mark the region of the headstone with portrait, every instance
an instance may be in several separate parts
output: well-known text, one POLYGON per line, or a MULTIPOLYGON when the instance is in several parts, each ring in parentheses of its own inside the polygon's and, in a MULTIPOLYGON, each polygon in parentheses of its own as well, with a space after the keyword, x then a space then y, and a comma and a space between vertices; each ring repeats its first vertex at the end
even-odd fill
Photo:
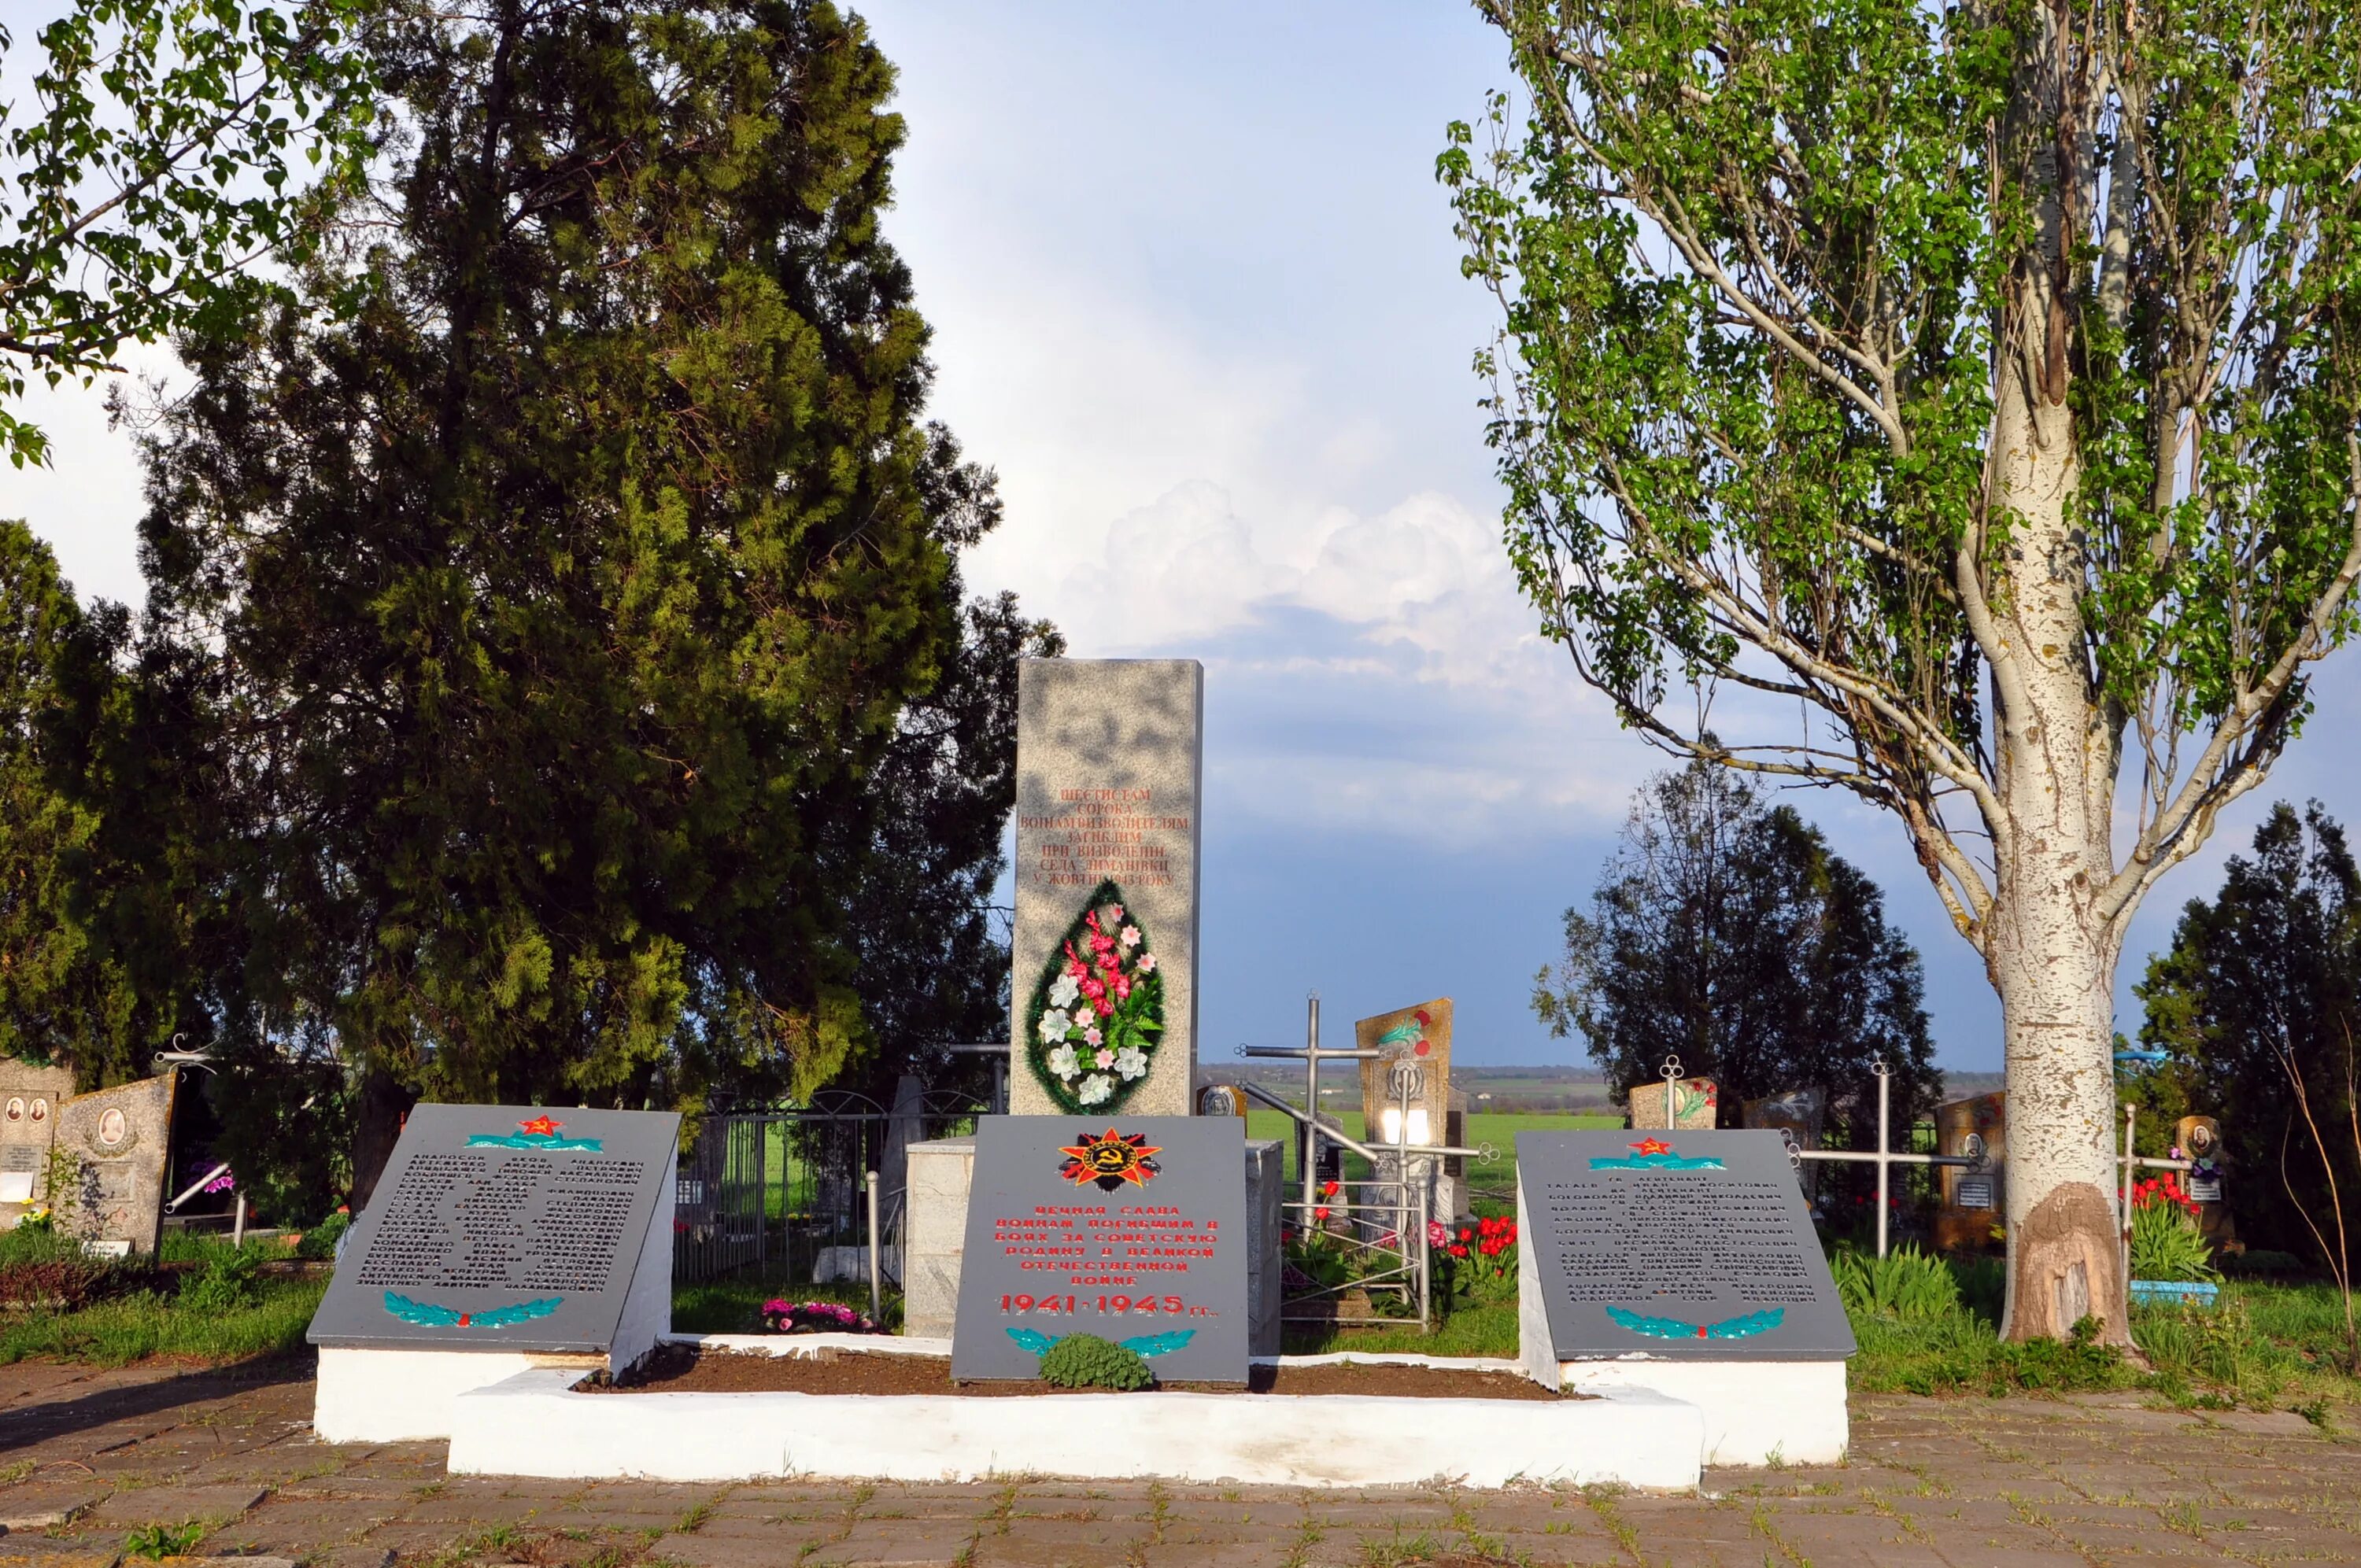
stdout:
POLYGON ((178 1084, 176 1072, 70 1099, 59 1111, 49 1201, 58 1231, 80 1238, 91 1251, 117 1256, 153 1254, 159 1246, 178 1084))
POLYGON ((48 1201, 48 1183, 59 1112, 73 1092, 74 1080, 71 1068, 37 1064, 0 1055, 0 1230, 10 1229, 48 1201))
POLYGON ((1935 1215, 1934 1238, 1938 1250, 1972 1251, 1993 1247, 2004 1213, 2005 1091, 1996 1091, 1944 1103, 1935 1113, 1938 1153, 1953 1157, 1984 1156, 1982 1167, 1940 1167, 1940 1198, 1935 1215))

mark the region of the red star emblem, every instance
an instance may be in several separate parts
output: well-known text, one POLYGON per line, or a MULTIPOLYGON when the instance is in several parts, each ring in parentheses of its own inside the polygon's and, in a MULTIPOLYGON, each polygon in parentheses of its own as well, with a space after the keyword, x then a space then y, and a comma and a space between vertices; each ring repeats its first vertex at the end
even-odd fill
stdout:
POLYGON ((553 1137, 565 1124, 552 1119, 544 1113, 533 1119, 518 1124, 520 1132, 529 1136, 553 1137))
POLYGON ((1671 1146, 1664 1140, 1651 1137, 1629 1146, 1642 1157, 1671 1154, 1673 1150, 1671 1146))
POLYGON ((1126 1137, 1111 1125, 1102 1136, 1083 1134, 1076 1146, 1060 1146, 1060 1152, 1071 1157, 1060 1167, 1060 1174, 1077 1186, 1096 1180, 1107 1191, 1126 1183, 1144 1186, 1159 1173, 1159 1167, 1149 1157, 1160 1152, 1160 1146, 1146 1145, 1144 1137, 1126 1137))

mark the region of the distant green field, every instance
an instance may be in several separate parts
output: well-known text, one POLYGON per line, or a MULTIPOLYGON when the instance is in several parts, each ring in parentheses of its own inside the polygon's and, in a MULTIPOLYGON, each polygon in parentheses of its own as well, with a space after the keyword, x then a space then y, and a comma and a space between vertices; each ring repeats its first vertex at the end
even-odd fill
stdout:
MULTIPOLYGON (((1564 1114, 1517 1114, 1471 1113, 1467 1118, 1468 1146, 1492 1146, 1496 1159, 1473 1166, 1469 1172, 1470 1184, 1478 1189, 1506 1189, 1513 1187, 1516 1168, 1515 1135, 1521 1131, 1622 1126, 1621 1115, 1609 1113, 1577 1113, 1564 1114)), ((1288 1168, 1290 1179, 1298 1179, 1294 1160, 1293 1122, 1278 1111, 1257 1107, 1248 1110, 1248 1133, 1251 1137, 1282 1139, 1288 1146, 1288 1168)), ((1341 1121, 1346 1135, 1359 1140, 1363 1135, 1363 1118, 1359 1110, 1330 1112, 1341 1121)), ((1347 1152, 1347 1171, 1356 1177, 1367 1175, 1363 1161, 1347 1152)))

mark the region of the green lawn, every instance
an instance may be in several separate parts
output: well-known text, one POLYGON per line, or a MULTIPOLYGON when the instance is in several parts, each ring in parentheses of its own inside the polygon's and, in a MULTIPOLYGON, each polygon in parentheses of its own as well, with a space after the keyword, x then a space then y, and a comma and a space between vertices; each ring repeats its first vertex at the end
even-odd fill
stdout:
MULTIPOLYGON (((1466 1118, 1468 1146, 1492 1146, 1496 1157, 1492 1161, 1470 1164, 1469 1182, 1477 1190, 1513 1190, 1516 1169, 1515 1135, 1520 1131, 1561 1130, 1622 1126, 1621 1115, 1610 1113, 1509 1114, 1471 1112, 1466 1118)), ((1258 1139, 1279 1139, 1288 1146, 1288 1171, 1290 1181, 1299 1179, 1294 1164, 1294 1122, 1280 1112, 1253 1105, 1247 1113, 1248 1136, 1258 1139)), ((1362 1140, 1364 1119, 1359 1109, 1345 1110, 1331 1106, 1328 1113, 1337 1116, 1348 1136, 1362 1140)), ((1357 1179, 1367 1176, 1366 1162, 1348 1151, 1345 1164, 1348 1176, 1357 1179)))

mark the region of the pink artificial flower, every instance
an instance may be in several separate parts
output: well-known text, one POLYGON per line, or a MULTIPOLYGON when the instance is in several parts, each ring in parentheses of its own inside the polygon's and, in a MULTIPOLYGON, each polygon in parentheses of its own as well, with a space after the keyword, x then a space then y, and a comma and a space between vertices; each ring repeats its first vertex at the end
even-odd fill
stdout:
POLYGON ((1137 967, 1141 972, 1153 972, 1158 967, 1157 956, 1151 952, 1141 955, 1137 963, 1137 967))
POLYGON ((1119 920, 1123 917, 1124 913, 1123 906, 1118 904, 1107 905, 1107 911, 1110 918, 1119 920))
POLYGON ((1120 933, 1120 940, 1126 948, 1137 947, 1142 939, 1142 935, 1137 926, 1126 926, 1120 933))
MULTIPOLYGON (((1103 1042, 1102 1031, 1095 1027, 1089 1027, 1084 1032, 1085 1043, 1093 1047, 1099 1047, 1103 1042)), ((1108 1065, 1103 1062, 1101 1066, 1108 1065)))
POLYGON ((1103 1069, 1110 1069, 1115 1065, 1115 1053, 1110 1048, 1103 1047, 1096 1052, 1093 1059, 1095 1066, 1103 1069))

